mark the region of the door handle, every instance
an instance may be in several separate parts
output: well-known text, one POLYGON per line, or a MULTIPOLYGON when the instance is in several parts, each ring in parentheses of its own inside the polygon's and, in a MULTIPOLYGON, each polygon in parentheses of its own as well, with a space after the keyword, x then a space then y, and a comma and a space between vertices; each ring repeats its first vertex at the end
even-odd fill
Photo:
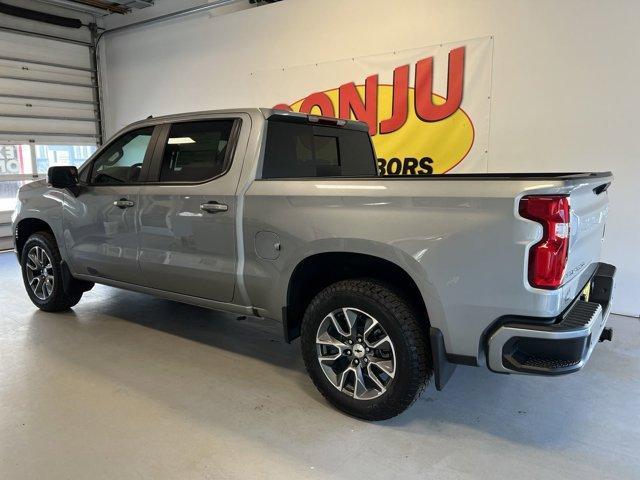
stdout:
POLYGON ((208 213, 215 213, 228 211, 228 205, 219 203, 217 202, 211 202, 207 203, 204 203, 200 205, 200 209, 208 213))
POLYGON ((134 202, 126 199, 127 198, 122 198, 122 199, 114 201, 113 204, 115 206, 122 209, 132 207, 136 204, 134 202))

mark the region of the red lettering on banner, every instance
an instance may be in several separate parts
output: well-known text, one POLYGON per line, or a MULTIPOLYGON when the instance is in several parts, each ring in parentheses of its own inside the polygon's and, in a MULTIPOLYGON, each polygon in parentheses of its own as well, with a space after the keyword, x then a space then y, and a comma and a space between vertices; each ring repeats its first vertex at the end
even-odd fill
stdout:
POLYGON ((392 110, 392 116, 388 119, 384 120, 380 122, 380 133, 384 134, 393 132, 401 128, 406 123, 408 112, 409 69, 409 65, 404 65, 394 69, 392 97, 393 97, 392 110))
POLYGON ((378 79, 378 75, 370 75, 365 82, 365 99, 363 100, 357 90, 354 82, 347 83, 339 87, 339 117, 343 119, 351 119, 351 112, 353 112, 357 120, 366 122, 369 127, 369 132, 371 136, 376 135, 377 131, 378 79))
POLYGON ((418 117, 422 120, 428 122, 435 122, 451 116, 461 105, 463 93, 464 65, 465 50, 463 46, 453 50, 449 53, 448 70, 447 95, 445 103, 440 105, 433 104, 433 57, 431 57, 418 61, 416 65, 415 84, 415 110, 418 117))
MULTIPOLYGON (((436 122, 451 116, 461 107, 463 97, 464 75, 465 47, 459 47, 449 51, 448 62, 447 95, 444 103, 437 105, 433 103, 433 57, 428 57, 418 61, 415 68, 414 105, 416 116, 424 122, 436 122)), ((339 118, 350 119, 352 112, 357 120, 367 122, 371 136, 375 136, 378 132, 378 74, 366 77, 363 100, 354 81, 339 86, 338 99, 339 118)), ((385 134, 394 132, 402 128, 408 118, 409 79, 410 65, 403 65, 394 69, 393 78, 391 116, 379 122, 379 133, 385 134)), ((322 116, 335 117, 335 107, 326 92, 317 92, 309 95, 301 102, 300 112, 309 114, 314 107, 318 108, 322 116)), ((272 108, 290 111, 292 110, 289 105, 280 103, 272 108)))

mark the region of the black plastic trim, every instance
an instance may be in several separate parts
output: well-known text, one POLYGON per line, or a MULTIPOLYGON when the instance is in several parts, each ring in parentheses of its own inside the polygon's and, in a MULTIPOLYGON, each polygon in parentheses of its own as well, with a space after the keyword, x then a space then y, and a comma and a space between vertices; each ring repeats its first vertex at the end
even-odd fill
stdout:
POLYGON ((488 173, 466 174, 448 174, 412 175, 387 175, 340 177, 292 177, 272 179, 256 179, 256 181, 318 181, 319 178, 332 178, 355 181, 360 180, 370 180, 373 178, 380 178, 386 181, 402 180, 403 181, 410 180, 414 181, 433 180, 461 181, 470 180, 498 181, 521 180, 583 180, 610 177, 613 173, 609 172, 572 172, 562 173, 546 172, 544 173, 488 173))
POLYGON ((580 328, 587 324, 597 310, 599 304, 595 302, 580 301, 579 298, 577 302, 573 302, 569 310, 564 315, 558 316, 552 324, 534 324, 515 321, 506 323, 509 327, 518 328, 523 328, 540 331, 553 332, 572 331, 580 328))
MULTIPOLYGON (((583 361, 592 342, 591 331, 586 331, 584 335, 568 338, 554 339, 524 336, 514 336, 503 345, 501 354, 504 365, 517 372, 545 375, 560 375, 574 372, 582 368, 583 361)), ((588 299, 583 299, 580 293, 559 316, 553 318, 517 317, 502 316, 485 335, 483 344, 488 355, 488 339, 501 327, 506 326, 511 328, 544 332, 580 332, 591 323, 599 308, 604 312, 608 310, 611 298, 616 267, 610 264, 600 263, 586 284, 591 284, 591 292, 588 299)))
POLYGON ((290 330, 288 322, 289 314, 289 308, 286 306, 282 306, 282 316, 283 330, 284 338, 285 342, 290 344, 292 341, 300 336, 300 324, 292 330, 290 330))
POLYGON ((291 123, 328 126, 342 129, 346 129, 364 131, 368 132, 369 127, 366 123, 358 121, 339 119, 337 118, 282 110, 273 110, 271 114, 266 117, 267 122, 274 122, 291 123))
POLYGON ((78 291, 85 292, 91 289, 95 284, 92 282, 77 279, 73 277, 66 261, 62 259, 61 264, 61 268, 63 289, 65 293, 69 294, 78 291))
POLYGON ((469 366, 473 366, 475 367, 479 366, 477 359, 477 357, 473 356, 465 355, 451 354, 447 354, 447 359, 450 363, 469 366))
POLYGON ((607 190, 611 184, 611 182, 607 182, 594 188, 593 190, 596 195, 598 195, 602 193, 607 191, 607 190))
POLYGON ((0 3, 0 13, 16 17, 63 27, 77 29, 81 28, 83 25, 80 19, 61 16, 17 6, 4 3, 0 3))
POLYGON ((587 336, 556 340, 522 337, 514 337, 504 344, 502 355, 504 364, 513 371, 525 373, 533 373, 552 376, 573 373, 581 368, 581 361, 585 355, 591 342, 591 334, 587 336), (532 358, 540 359, 532 362, 532 358))
POLYGON ((149 161, 143 164, 143 170, 141 177, 143 184, 153 183, 159 175, 164 147, 167 141, 171 125, 169 122, 165 124, 161 124, 156 126, 157 135, 154 141, 149 158, 149 161))
POLYGON ((447 355, 444 343, 444 339, 442 333, 439 329, 430 326, 429 331, 429 336, 431 348, 434 374, 434 382, 437 390, 441 391, 450 379, 456 369, 457 365, 449 361, 447 355))

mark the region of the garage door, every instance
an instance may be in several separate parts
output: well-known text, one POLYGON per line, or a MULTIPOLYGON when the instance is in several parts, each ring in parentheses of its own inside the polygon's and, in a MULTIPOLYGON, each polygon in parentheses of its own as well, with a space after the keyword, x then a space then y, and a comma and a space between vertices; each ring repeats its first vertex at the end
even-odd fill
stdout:
POLYGON ((49 38, 44 35, 37 36, 14 33, 9 27, 0 29, 0 119, 0 238, 11 234, 7 224, 15 205, 16 191, 24 182, 43 177, 51 165, 79 165, 94 151, 99 140, 99 126, 93 63, 88 41, 62 41, 49 38))

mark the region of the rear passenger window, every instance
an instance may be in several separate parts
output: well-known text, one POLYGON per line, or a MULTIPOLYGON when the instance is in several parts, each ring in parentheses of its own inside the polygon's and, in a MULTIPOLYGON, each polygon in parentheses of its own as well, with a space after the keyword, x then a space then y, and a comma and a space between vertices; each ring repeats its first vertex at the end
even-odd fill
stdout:
POLYGON ((296 123, 278 120, 269 120, 267 130, 267 136, 262 178, 280 178, 362 176, 376 176, 377 172, 374 154, 368 132, 327 126, 319 126, 306 123, 296 123))
POLYGON ((222 175, 227 169, 230 160, 228 154, 230 137, 234 122, 232 119, 210 121, 179 123, 172 125, 164 151, 160 173, 160 182, 193 182, 204 181, 222 175))

